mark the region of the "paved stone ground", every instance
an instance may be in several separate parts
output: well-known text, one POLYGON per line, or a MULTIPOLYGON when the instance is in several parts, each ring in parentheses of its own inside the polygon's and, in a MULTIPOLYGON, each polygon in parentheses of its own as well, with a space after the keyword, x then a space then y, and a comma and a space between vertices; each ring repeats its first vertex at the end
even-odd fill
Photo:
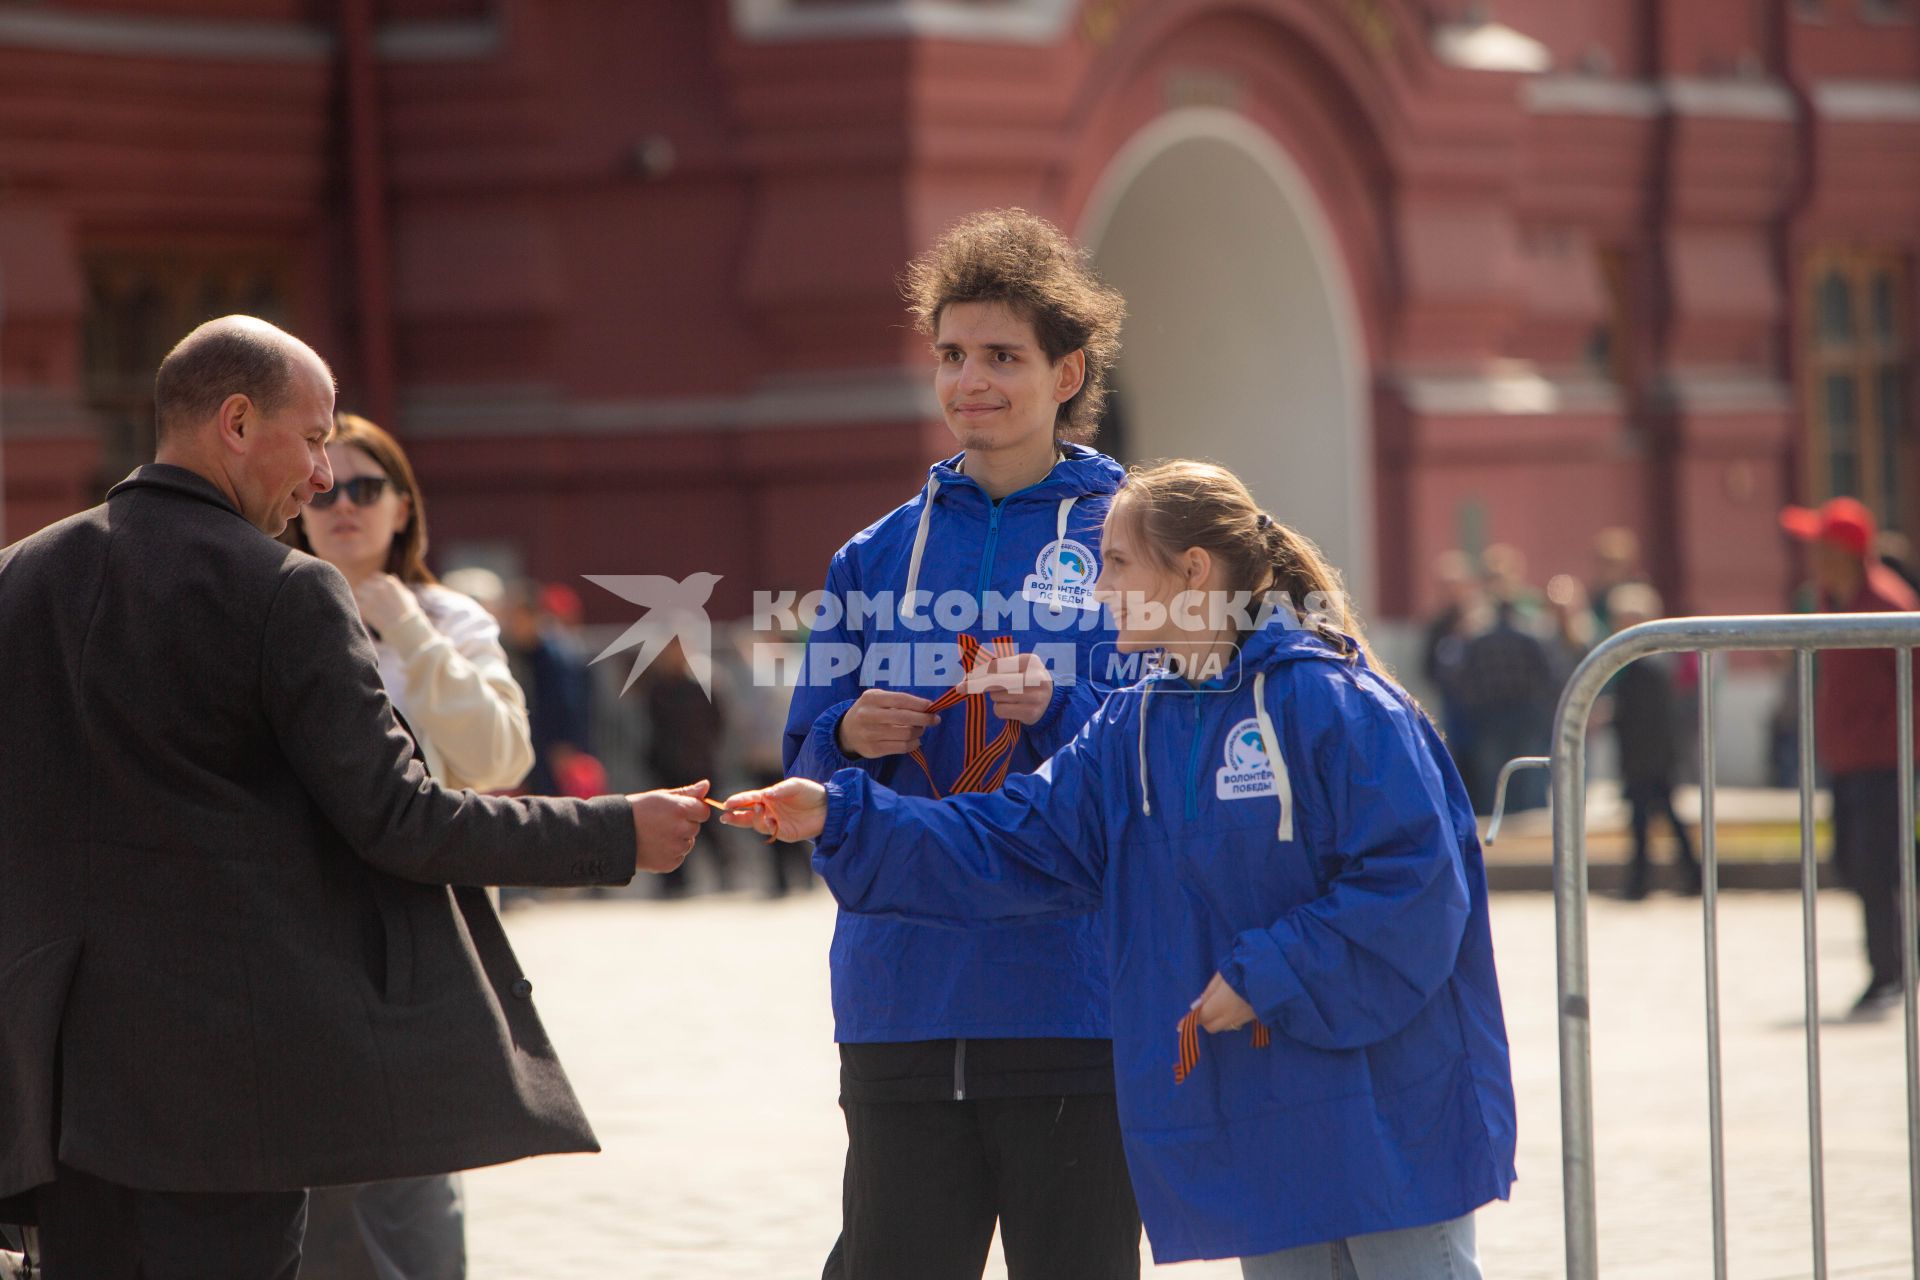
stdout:
MULTIPOLYGON (((834 913, 824 891, 772 904, 744 897, 542 904, 510 915, 509 925, 547 1022, 607 1150, 599 1156, 546 1158, 467 1175, 474 1280, 527 1276, 620 1280, 813 1277, 835 1235, 843 1137, 838 1109, 824 961, 834 913)), ((1700 914, 1697 901, 1658 898, 1637 906, 1596 900, 1592 925, 1602 1261, 1607 1280, 1692 1280, 1711 1276, 1700 914)), ((1793 894, 1725 894, 1721 924, 1732 1276, 1776 1280, 1811 1275, 1799 897, 1793 894)), ((1822 1027, 1829 1274, 1837 1279, 1909 1276, 1902 1027, 1896 1021, 1822 1027)), ((1552 902, 1542 894, 1496 896, 1494 920, 1520 1099, 1520 1181, 1512 1201, 1481 1213, 1481 1244, 1488 1280, 1546 1280, 1562 1276, 1552 902)), ((1857 909, 1844 894, 1820 898, 1822 1007, 1841 1014, 1864 982, 1857 909)), ((1198 1263, 1164 1273, 1185 1280, 1237 1277, 1233 1263, 1198 1263)), ((987 1276, 1005 1278, 997 1251, 987 1276)))

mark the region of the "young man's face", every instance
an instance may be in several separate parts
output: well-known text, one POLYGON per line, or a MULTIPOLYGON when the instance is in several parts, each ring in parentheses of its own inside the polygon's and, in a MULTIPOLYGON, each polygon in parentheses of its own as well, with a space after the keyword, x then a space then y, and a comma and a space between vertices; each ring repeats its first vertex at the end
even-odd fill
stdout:
POLYGON ((942 310, 934 342, 936 364, 935 387, 947 426, 962 447, 972 453, 1033 448, 1053 438, 1057 409, 1078 391, 1084 374, 1084 353, 1075 351, 1054 362, 1047 359, 1031 322, 997 301, 952 303, 942 310))

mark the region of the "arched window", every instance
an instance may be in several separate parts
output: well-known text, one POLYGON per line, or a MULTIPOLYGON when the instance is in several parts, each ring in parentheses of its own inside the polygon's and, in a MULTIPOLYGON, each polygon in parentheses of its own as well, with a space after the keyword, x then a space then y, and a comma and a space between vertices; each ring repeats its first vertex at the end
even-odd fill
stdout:
POLYGON ((1805 454, 1808 497, 1815 502, 1840 495, 1855 496, 1873 508, 1885 528, 1902 529, 1914 513, 1916 493, 1910 405, 1913 396, 1911 334, 1905 264, 1896 253, 1830 250, 1817 253, 1807 266, 1808 334, 1803 365, 1807 428, 1805 454))

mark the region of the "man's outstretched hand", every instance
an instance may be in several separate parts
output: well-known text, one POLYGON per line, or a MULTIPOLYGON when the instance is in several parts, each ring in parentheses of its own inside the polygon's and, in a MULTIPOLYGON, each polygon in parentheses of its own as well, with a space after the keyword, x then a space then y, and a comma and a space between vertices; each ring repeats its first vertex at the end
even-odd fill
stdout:
POLYGON ((703 780, 680 788, 631 794, 628 798, 632 811, 636 837, 636 870, 663 874, 677 869, 691 852, 700 828, 711 816, 706 798, 711 783, 703 780))
POLYGON ((725 800, 721 821, 727 825, 750 828, 777 840, 797 841, 817 838, 823 829, 827 812, 827 792, 821 784, 805 778, 789 778, 769 788, 738 793, 725 800))

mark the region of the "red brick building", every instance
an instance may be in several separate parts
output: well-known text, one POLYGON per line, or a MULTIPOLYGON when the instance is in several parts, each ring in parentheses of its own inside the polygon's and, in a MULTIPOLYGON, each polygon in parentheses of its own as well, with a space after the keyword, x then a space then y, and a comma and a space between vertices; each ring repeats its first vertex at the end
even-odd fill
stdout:
POLYGON ((1430 560, 1445 547, 1507 540, 1529 552, 1535 572, 1587 572, 1589 540, 1604 525, 1636 527, 1675 607, 1764 611, 1781 603, 1793 571, 1773 519, 1781 502, 1857 491, 1898 528, 1916 525, 1913 348, 1920 219, 1920 14, 1910 0, 279 0, 0 0, 0 428, 5 537, 87 505, 147 449, 150 373, 166 346, 202 316, 246 309, 287 322, 335 362, 344 403, 394 424, 421 466, 442 554, 514 560, 536 574, 721 571, 720 612, 743 612, 754 587, 812 587, 839 539, 907 494, 946 439, 930 396, 925 344, 904 325, 894 274, 959 213, 1021 203, 1075 231, 1132 301, 1111 446, 1129 457, 1212 454, 1246 473, 1271 509, 1318 535, 1385 619, 1426 608, 1430 560))

